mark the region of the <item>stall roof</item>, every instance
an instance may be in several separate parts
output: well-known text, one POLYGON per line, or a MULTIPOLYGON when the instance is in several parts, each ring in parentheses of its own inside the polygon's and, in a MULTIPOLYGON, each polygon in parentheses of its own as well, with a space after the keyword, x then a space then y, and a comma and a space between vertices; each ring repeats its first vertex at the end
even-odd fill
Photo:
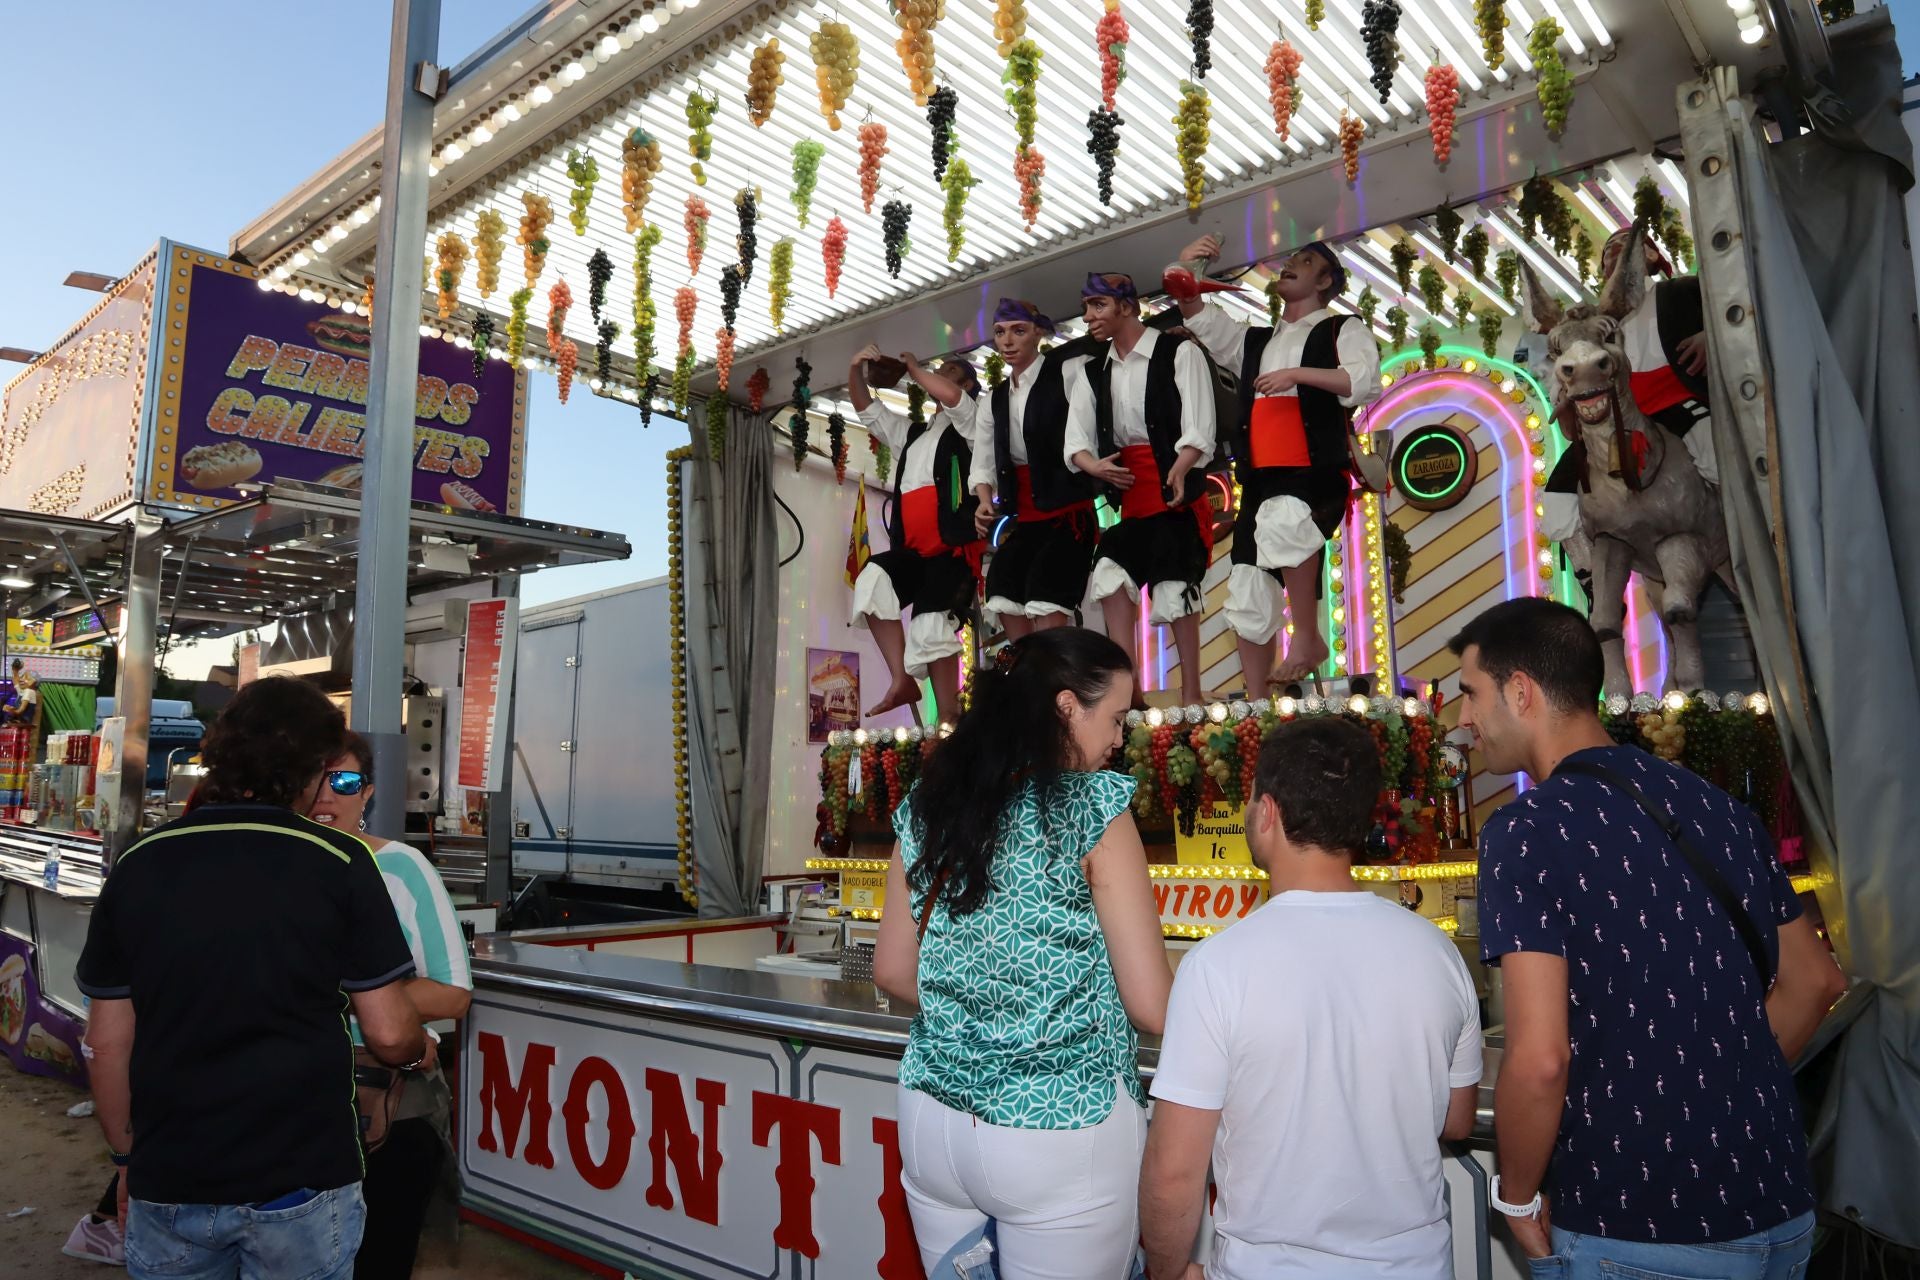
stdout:
MULTIPOLYGON (((471 239, 480 210, 496 208, 507 221, 508 252, 498 290, 483 300, 470 263, 453 318, 427 317, 426 329, 463 343, 482 309, 500 318, 524 274, 513 238, 527 191, 552 199, 551 256, 537 288, 563 277, 584 297, 589 255, 604 249, 616 264, 607 304, 623 329, 631 319, 633 238, 622 215, 621 140, 637 125, 660 139, 663 162, 645 212, 667 235, 652 259, 659 364, 672 363, 675 289, 691 282, 702 298, 691 341, 703 363, 714 354, 719 268, 733 260, 734 192, 760 186, 759 265, 740 303, 737 352, 742 364, 802 354, 829 371, 871 337, 941 351, 981 340, 994 293, 1018 294, 1062 310, 1090 265, 1152 271, 1198 229, 1225 232, 1237 261, 1259 260, 1309 237, 1346 234, 1505 190, 1536 171, 1559 172, 1650 147, 1674 130, 1673 89, 1706 61, 1753 66, 1768 46, 1742 44, 1734 12, 1713 0, 1505 0, 1507 66, 1489 71, 1465 0, 1407 0, 1400 28, 1401 61, 1385 105, 1369 93, 1358 3, 1333 0, 1318 30, 1307 31, 1294 7, 1220 0, 1215 9, 1212 144, 1206 156, 1207 199, 1195 220, 1184 208, 1171 119, 1188 66, 1186 32, 1164 5, 1122 5, 1134 30, 1117 105, 1126 120, 1113 205, 1092 199, 1085 112, 1099 100, 1092 7, 1028 6, 1029 32, 1043 49, 1038 146, 1047 159, 1044 206, 1031 231, 1020 225, 1012 166, 1014 137, 987 5, 953 6, 934 31, 938 73, 960 93, 958 139, 978 184, 966 204, 967 244, 948 262, 925 122, 893 50, 897 29, 883 8, 670 0, 662 4, 558 5, 457 77, 438 115, 427 254, 446 230, 471 239), (1561 51, 1581 87, 1565 134, 1549 140, 1540 122, 1526 35, 1547 17, 1562 25, 1561 51), (827 128, 813 83, 809 38, 837 15, 861 43, 860 75, 837 132, 827 128), (1443 171, 1432 163, 1420 78, 1433 55, 1459 69, 1465 94, 1454 161, 1443 171), (1276 35, 1291 39, 1307 57, 1295 140, 1276 138, 1261 60, 1276 35), (743 105, 752 49, 775 36, 786 54, 785 82, 765 127, 749 125, 743 105), (863 211, 856 180, 857 124, 870 117, 889 126, 890 148, 872 213, 863 211), (694 185, 687 153, 686 94, 699 87, 719 97, 706 186, 694 185), (880 203, 891 197, 913 204, 913 251, 897 280, 881 269, 880 203), (810 227, 801 229, 790 199, 793 144, 805 138, 826 144, 810 227), (591 152, 600 166, 584 235, 568 228, 567 152, 591 152), (852 227, 845 277, 832 300, 821 282, 820 231, 836 211, 852 227), (771 246, 795 235, 793 284, 783 333, 768 318, 771 246), (1342 183, 1334 122, 1346 106, 1368 124, 1360 181, 1342 183), (707 252, 697 280, 688 268, 681 205, 696 192, 711 205, 707 252)), ((233 249, 268 269, 268 286, 304 290, 354 309, 372 257, 377 168, 349 155, 235 238, 233 249)), ((536 298, 527 347, 541 363, 546 299, 536 298)), ((635 372, 624 339, 614 359, 615 382, 630 393, 635 372)), ((575 307, 569 335, 585 349, 595 340, 584 308, 575 307)))

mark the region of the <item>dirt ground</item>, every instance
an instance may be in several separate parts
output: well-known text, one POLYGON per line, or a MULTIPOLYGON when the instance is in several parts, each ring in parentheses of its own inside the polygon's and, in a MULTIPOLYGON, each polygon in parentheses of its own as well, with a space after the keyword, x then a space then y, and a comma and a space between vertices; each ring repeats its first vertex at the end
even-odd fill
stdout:
MULTIPOLYGON (((39 1280, 98 1280, 113 1272, 98 1265, 64 1257, 59 1250, 79 1217, 93 1209, 112 1172, 95 1120, 68 1118, 65 1111, 87 1094, 49 1079, 21 1074, 0 1061, 0 1175, 0 1277, 39 1280), (14 1218, 13 1213, 29 1206, 33 1211, 14 1218)), ((448 1205, 434 1206, 414 1280, 576 1280, 585 1273, 479 1227, 457 1225, 448 1205)))

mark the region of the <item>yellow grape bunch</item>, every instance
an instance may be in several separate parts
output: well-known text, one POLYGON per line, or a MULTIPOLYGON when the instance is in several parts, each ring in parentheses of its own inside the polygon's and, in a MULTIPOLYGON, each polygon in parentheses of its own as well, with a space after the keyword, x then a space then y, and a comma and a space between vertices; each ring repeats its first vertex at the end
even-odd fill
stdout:
POLYGON ((543 270, 550 245, 546 232, 553 220, 552 204, 548 197, 531 192, 522 192, 524 213, 520 223, 517 241, 523 248, 523 260, 526 282, 529 287, 536 283, 543 270))
POLYGON ((1004 59, 1010 56, 1016 42, 1024 38, 1027 28, 1027 7, 1021 0, 996 0, 993 21, 999 56, 1004 59))
POLYGON ((1205 188, 1205 172, 1203 158, 1210 142, 1210 103, 1206 89, 1191 82, 1181 81, 1182 98, 1176 115, 1173 120, 1177 127, 1177 146, 1182 168, 1186 201, 1190 210, 1197 210, 1203 201, 1205 188))
POLYGON ((474 240, 474 257, 476 265, 476 281, 479 293, 483 298, 491 296, 498 289, 500 268, 503 251, 505 223, 501 213, 488 207, 477 216, 474 240))
POLYGON ((944 16, 946 0, 890 0, 893 15, 902 35, 896 40, 896 51, 906 72, 916 105, 925 108, 935 88, 935 53, 933 29, 944 16))
POLYGON ((831 20, 823 22, 810 38, 810 51, 815 63, 815 76, 822 110, 831 130, 841 129, 840 112, 844 109, 858 78, 860 55, 858 42, 850 27, 844 22, 831 20))
POLYGON ((435 277, 438 316, 442 319, 450 318, 458 303, 458 293, 468 255, 467 242, 455 232, 445 232, 437 238, 438 269, 435 277))
POLYGON ((774 109, 778 87, 784 83, 783 66, 787 55, 781 50, 778 37, 771 37, 753 51, 749 65, 746 98, 749 120, 757 127, 761 127, 770 119, 774 109))
POLYGON ((642 128, 634 127, 623 142, 622 198, 627 234, 636 233, 644 222, 645 208, 651 196, 653 181, 664 165, 659 141, 642 128))

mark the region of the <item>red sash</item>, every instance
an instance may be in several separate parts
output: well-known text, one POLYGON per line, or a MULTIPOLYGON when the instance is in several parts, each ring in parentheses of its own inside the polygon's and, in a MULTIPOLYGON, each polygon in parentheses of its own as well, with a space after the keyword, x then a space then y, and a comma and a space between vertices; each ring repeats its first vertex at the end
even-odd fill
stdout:
POLYGON ((1671 365, 1664 365, 1657 369, 1630 373, 1630 389, 1633 400, 1644 415, 1651 416, 1693 398, 1693 393, 1687 389, 1671 365))
POLYGON ((1031 470, 1028 465, 1015 464, 1018 509, 1017 522, 1022 523, 1048 522, 1081 512, 1091 511, 1091 501, 1075 503, 1059 509, 1048 511, 1039 510, 1036 504, 1032 485, 1031 470))
POLYGON ((939 492, 936 486, 928 485, 902 492, 900 499, 900 514, 903 539, 906 546, 922 556, 932 556, 950 553, 953 549, 944 544, 939 528, 939 492))
POLYGON ((1302 468, 1311 465, 1304 423, 1298 396, 1262 396, 1253 400, 1250 427, 1252 464, 1257 469, 1281 467, 1302 468))
MULTIPOLYGON (((1121 516, 1122 520, 1144 518, 1172 510, 1164 500, 1163 483, 1159 467, 1151 445, 1131 445, 1120 448, 1120 461, 1135 477, 1135 484, 1122 495, 1121 516)), ((1194 518, 1204 544, 1210 555, 1213 544, 1212 512, 1210 503, 1202 499, 1185 508, 1194 518)))

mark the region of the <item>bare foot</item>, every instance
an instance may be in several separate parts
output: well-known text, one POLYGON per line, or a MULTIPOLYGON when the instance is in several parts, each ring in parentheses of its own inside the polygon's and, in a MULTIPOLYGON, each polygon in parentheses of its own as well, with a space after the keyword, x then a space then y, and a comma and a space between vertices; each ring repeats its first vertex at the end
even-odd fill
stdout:
POLYGON ((866 716, 871 719, 898 708, 916 703, 919 699, 920 691, 916 682, 903 674, 890 685, 884 697, 866 711, 866 716))
POLYGON ((1204 691, 1198 685, 1188 685, 1183 682, 1181 706, 1207 706, 1208 698, 1204 691))
POLYGON ((1329 651, 1326 641, 1316 632, 1296 632, 1278 669, 1272 678, 1272 683, 1284 685, 1307 679, 1315 669, 1327 660, 1329 651))

